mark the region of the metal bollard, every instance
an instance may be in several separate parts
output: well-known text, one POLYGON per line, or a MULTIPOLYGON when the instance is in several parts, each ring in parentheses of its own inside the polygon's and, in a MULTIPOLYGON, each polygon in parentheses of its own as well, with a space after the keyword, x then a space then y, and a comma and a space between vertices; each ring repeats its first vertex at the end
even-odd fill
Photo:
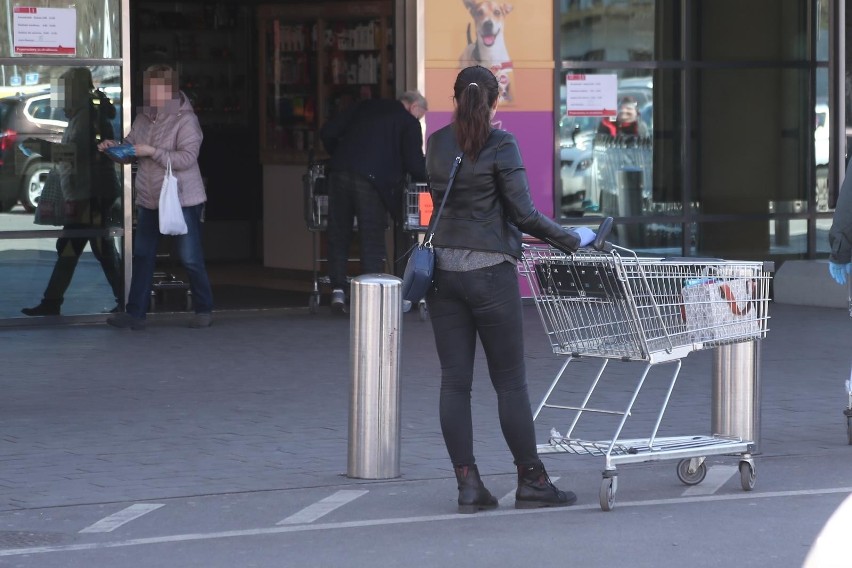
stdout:
POLYGON ((719 346, 715 351, 713 360, 712 407, 712 417, 711 428, 714 435, 739 438, 753 442, 749 452, 756 453, 759 443, 761 423, 760 416, 760 341, 750 341, 719 346))
POLYGON ((351 283, 350 343, 350 365, 352 376, 350 399, 348 462, 347 477, 365 479, 388 479, 400 476, 399 362, 402 316, 401 279, 386 274, 368 274, 354 278, 351 283))

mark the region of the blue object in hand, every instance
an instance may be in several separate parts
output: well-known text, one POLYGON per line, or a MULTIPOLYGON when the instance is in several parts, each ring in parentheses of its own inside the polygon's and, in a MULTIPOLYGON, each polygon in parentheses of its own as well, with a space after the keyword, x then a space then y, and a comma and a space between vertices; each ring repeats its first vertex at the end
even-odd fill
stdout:
POLYGON ((104 152, 112 160, 121 164, 130 164, 136 157, 135 149, 133 145, 128 143, 125 143, 107 148, 104 152))
POLYGON ((580 247, 585 247, 592 243, 596 237, 596 233, 587 227, 579 227, 573 229, 577 234, 580 240, 580 247))
POLYGON ((852 273, 852 263, 841 264, 832 262, 829 262, 829 270, 832 277, 838 284, 843 285, 846 283, 847 274, 852 273))

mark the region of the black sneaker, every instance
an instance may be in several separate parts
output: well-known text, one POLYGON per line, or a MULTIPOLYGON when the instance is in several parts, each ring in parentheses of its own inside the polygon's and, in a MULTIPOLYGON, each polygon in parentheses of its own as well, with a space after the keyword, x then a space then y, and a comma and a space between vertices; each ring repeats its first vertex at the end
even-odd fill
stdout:
POLYGON ((143 319, 134 317, 126 312, 122 312, 111 316, 106 319, 107 324, 113 327, 125 329, 128 328, 132 330, 143 330, 146 326, 146 321, 143 319))
POLYGON ((333 312, 338 313, 343 313, 345 310, 345 292, 341 289, 333 289, 331 297, 331 308, 333 312))

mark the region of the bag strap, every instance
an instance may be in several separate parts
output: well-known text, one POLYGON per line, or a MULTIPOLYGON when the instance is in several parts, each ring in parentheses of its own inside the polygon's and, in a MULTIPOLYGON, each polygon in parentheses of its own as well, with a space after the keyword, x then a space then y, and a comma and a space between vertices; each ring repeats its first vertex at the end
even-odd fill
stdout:
POLYGON ((453 185, 455 177, 460 166, 462 159, 463 153, 460 153, 454 160, 450 173, 446 190, 438 210, 436 214, 431 221, 428 231, 428 236, 425 240, 423 246, 432 247, 431 241, 435 233, 435 227, 436 227, 441 215, 448 196, 453 185))

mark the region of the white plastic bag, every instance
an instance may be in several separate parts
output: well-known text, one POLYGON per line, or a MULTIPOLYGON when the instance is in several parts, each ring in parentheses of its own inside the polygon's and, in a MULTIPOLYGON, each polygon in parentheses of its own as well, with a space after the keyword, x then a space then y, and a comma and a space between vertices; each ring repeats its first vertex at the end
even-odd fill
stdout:
POLYGON ((683 316, 693 341, 698 342, 733 339, 750 339, 760 337, 762 329, 757 312, 756 284, 754 280, 743 278, 725 279, 703 278, 689 283, 681 290, 684 303, 683 316))
POLYGON ((166 169, 159 200, 159 225, 160 233, 166 235, 180 235, 187 234, 188 230, 183 214, 178 193, 178 180, 173 174, 171 164, 169 159, 166 169))

